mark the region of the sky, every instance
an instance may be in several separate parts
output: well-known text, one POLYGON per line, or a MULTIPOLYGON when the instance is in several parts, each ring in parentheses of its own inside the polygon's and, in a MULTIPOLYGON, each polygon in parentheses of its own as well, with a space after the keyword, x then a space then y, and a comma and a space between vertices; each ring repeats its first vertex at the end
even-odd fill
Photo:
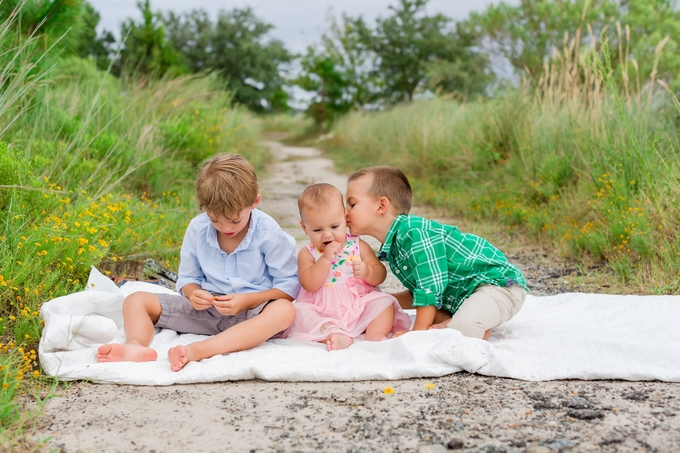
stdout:
MULTIPOLYGON (((207 0, 151 0, 152 10, 159 10, 163 12, 173 11, 177 13, 187 12, 193 9, 202 9, 215 17, 220 10, 230 10, 236 7, 251 7, 257 16, 275 27, 270 33, 272 37, 280 39, 291 52, 303 53, 307 46, 317 41, 327 27, 329 14, 338 17, 344 12, 351 16, 362 15, 371 25, 375 18, 388 15, 388 6, 396 4, 397 0, 243 0, 228 1, 207 0)), ((98 28, 112 31, 118 36, 121 22, 130 17, 138 19, 141 17, 136 6, 137 0, 89 0, 90 4, 101 14, 101 20, 98 28)), ((471 11, 480 11, 492 3, 499 3, 499 0, 430 0, 426 9, 429 14, 440 12, 455 20, 465 19, 471 11)), ((509 3, 517 3, 517 0, 505 1, 509 3)))

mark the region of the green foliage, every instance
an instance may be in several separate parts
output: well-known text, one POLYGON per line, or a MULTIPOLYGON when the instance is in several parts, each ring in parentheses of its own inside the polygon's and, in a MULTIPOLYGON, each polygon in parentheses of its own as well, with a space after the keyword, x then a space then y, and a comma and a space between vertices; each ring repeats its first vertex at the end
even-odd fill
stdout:
POLYGON ((96 28, 100 20, 100 15, 86 0, 83 4, 83 11, 81 17, 82 24, 79 36, 75 46, 75 54, 82 58, 92 57, 96 63, 97 67, 102 70, 107 70, 111 62, 110 57, 115 43, 115 39, 111 32, 105 31, 98 35, 96 28))
POLYGON ((162 76, 166 74, 175 75, 181 74, 184 70, 181 65, 180 56, 171 43, 166 38, 166 33, 161 14, 152 12, 149 0, 145 0, 136 3, 142 15, 141 23, 130 19, 123 23, 121 29, 121 35, 124 40, 124 45, 120 55, 120 73, 127 74, 140 74, 158 76, 162 76))
POLYGON ((67 52, 73 52, 76 46, 77 39, 82 27, 83 0, 54 0, 50 1, 36 0, 5 0, 0 3, 0 16, 4 20, 11 19, 21 35, 28 37, 39 37, 38 44, 42 52, 56 45, 67 52))
POLYGON ((201 161, 217 152, 241 152, 258 170, 263 168, 269 153, 258 145, 257 122, 244 109, 230 107, 231 98, 209 77, 186 76, 168 80, 150 79, 141 84, 127 78, 120 80, 97 69, 94 61, 70 57, 49 71, 32 63, 37 37, 19 39, 11 22, 0 23, 0 35, 7 43, 18 42, 0 55, 0 73, 5 83, 0 94, 0 229, 0 377, 6 385, 0 392, 0 446, 12 445, 16 436, 28 435, 23 430, 28 416, 17 402, 18 395, 43 393, 36 353, 41 330, 40 307, 44 301, 83 289, 91 266, 125 275, 143 258, 152 256, 170 268, 177 268, 180 244, 187 223, 196 212, 193 183, 201 161))
POLYGON ((519 91, 492 99, 461 104, 453 100, 435 99, 372 114, 353 113, 338 121, 333 129, 332 154, 343 172, 369 165, 396 165, 412 177, 418 201, 446 208, 454 215, 496 220, 514 231, 519 230, 558 247, 575 260, 604 262, 614 270, 623 282, 649 290, 656 285, 670 291, 680 286, 680 222, 680 134, 675 119, 679 111, 649 107, 645 93, 635 96, 629 105, 615 94, 610 94, 593 108, 581 102, 565 103, 538 100, 531 91, 519 91))
POLYGON ((316 54, 313 48, 309 48, 307 53, 301 61, 302 75, 296 79, 296 84, 305 90, 314 92, 315 96, 307 110, 308 115, 313 119, 317 128, 322 129, 329 127, 336 118, 350 110, 352 106, 351 100, 346 95, 346 90, 349 86, 348 81, 332 56, 316 54))
POLYGON ((284 79, 281 73, 284 65, 291 61, 291 57, 281 41, 269 38, 268 33, 274 27, 260 20, 250 8, 234 8, 233 10, 220 12, 214 24, 205 11, 198 10, 182 15, 169 14, 165 20, 168 38, 181 54, 189 70, 193 72, 206 71, 217 71, 227 83, 228 88, 233 91, 233 100, 257 112, 268 111, 279 111, 287 109, 287 95, 283 89, 284 79))
POLYGON ((680 38, 680 11, 675 0, 577 0, 522 0, 519 5, 499 4, 490 6, 481 13, 473 13, 463 25, 470 33, 477 34, 480 43, 505 57, 518 72, 527 73, 536 79, 542 72, 547 58, 567 47, 588 49, 592 47, 599 41, 606 41, 614 51, 611 56, 611 64, 620 81, 624 77, 619 71, 624 71, 631 82, 648 79, 653 72, 656 46, 665 38, 669 37, 663 57, 657 67, 657 77, 667 80, 674 90, 680 89, 680 59, 677 49, 680 38), (636 66, 635 73, 629 66, 636 66))
POLYGON ((451 19, 441 14, 425 15, 426 0, 400 0, 397 6, 390 6, 392 14, 385 18, 378 18, 374 32, 364 36, 365 45, 376 55, 375 72, 383 82, 382 96, 392 102, 412 101, 415 91, 423 88, 429 83, 435 87, 472 93, 479 93, 490 79, 487 57, 476 54, 471 48, 471 38, 462 36, 446 29, 451 19), (477 83, 476 78, 480 78, 482 83, 477 83), (428 72, 432 79, 428 81, 428 72))

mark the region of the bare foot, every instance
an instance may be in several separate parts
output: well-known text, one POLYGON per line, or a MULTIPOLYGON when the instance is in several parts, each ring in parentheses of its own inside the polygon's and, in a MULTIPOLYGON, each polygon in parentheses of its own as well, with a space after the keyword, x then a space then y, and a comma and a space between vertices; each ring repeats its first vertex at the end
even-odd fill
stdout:
POLYGON ((353 339, 348 336, 340 334, 332 334, 327 338, 326 343, 328 351, 334 350, 338 350, 346 348, 353 343, 353 339))
POLYGON ((379 333, 376 333, 372 334, 366 333, 365 338, 365 340, 374 342, 387 340, 386 336, 379 333))
POLYGON ((441 329, 446 328, 451 320, 451 318, 448 319, 440 323, 432 324, 428 329, 428 330, 433 329, 441 329))
POLYGON ((112 362, 127 361, 138 362, 155 361, 157 357, 157 352, 150 348, 133 343, 125 344, 112 344, 106 344, 98 347, 97 362, 112 362))
POLYGON ((187 355, 187 347, 183 345, 178 345, 168 350, 168 357, 170 361, 172 371, 178 371, 182 369, 190 360, 187 355))

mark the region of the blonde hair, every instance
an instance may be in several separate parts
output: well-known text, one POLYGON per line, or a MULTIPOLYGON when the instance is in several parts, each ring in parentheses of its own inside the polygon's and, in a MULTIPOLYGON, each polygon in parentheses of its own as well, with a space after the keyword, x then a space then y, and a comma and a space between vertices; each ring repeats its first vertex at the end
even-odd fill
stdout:
POLYGON ((375 199, 385 196, 390 202, 397 214, 408 214, 412 205, 412 192, 410 184, 405 174, 400 170, 396 168, 387 166, 374 166, 364 168, 357 171, 350 176, 348 180, 348 184, 356 180, 366 176, 372 177, 368 191, 368 195, 375 199))
POLYGON ((344 203, 342 193, 333 185, 325 183, 318 183, 307 187, 298 198, 298 206, 301 216, 304 209, 315 209, 327 206, 331 202, 333 198, 338 197, 341 205, 344 206, 344 203))
POLYGON ((236 214, 255 203, 259 192, 257 178, 254 168, 248 161, 238 154, 220 154, 209 159, 203 164, 196 181, 196 194, 200 210, 224 217, 229 217, 236 214))

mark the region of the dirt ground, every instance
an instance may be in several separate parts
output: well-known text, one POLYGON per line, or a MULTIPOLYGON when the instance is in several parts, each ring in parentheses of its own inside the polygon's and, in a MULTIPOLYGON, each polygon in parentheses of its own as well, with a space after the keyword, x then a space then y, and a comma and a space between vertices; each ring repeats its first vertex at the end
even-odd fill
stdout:
MULTIPOLYGON (((449 451, 482 452, 680 452, 680 385, 671 382, 577 381, 528 382, 460 373, 439 378, 339 383, 299 383, 252 381, 147 387, 76 383, 48 402, 36 437, 47 440, 46 449, 67 452, 344 452, 408 452, 431 453, 449 451)), ((298 225, 296 198, 305 186, 314 182, 329 182, 344 190, 346 177, 335 174, 332 163, 313 148, 299 148, 270 143, 276 159, 262 183, 262 210, 272 215, 301 245, 307 240, 298 225)), ((537 248, 506 249, 508 257, 522 268, 535 296, 577 290, 563 277, 573 271, 537 248)), ((400 289, 399 284, 391 274, 383 287, 387 292, 400 289)))

